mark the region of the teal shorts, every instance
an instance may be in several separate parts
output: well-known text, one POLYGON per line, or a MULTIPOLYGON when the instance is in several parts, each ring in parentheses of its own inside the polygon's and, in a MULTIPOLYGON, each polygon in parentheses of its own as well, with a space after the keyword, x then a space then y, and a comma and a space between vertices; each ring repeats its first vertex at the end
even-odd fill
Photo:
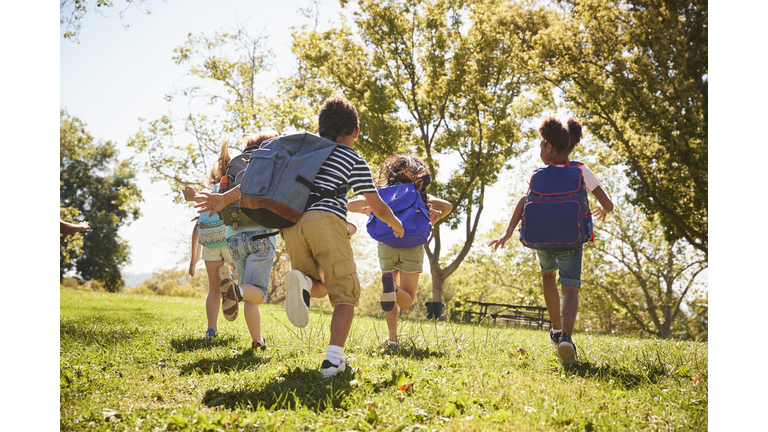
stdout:
POLYGON ((396 269, 406 273, 421 273, 423 265, 424 253, 423 245, 407 248, 400 249, 391 247, 379 241, 378 246, 378 255, 380 263, 380 267, 383 272, 390 272, 396 269))

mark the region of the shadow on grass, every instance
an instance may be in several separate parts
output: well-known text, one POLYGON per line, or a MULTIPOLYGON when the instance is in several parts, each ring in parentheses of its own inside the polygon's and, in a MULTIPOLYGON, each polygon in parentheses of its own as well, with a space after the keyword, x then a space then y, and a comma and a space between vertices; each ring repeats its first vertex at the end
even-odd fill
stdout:
POLYGON ((119 326, 114 322, 99 319, 99 325, 94 325, 93 322, 77 322, 70 321, 64 322, 60 322, 60 341, 66 341, 66 343, 77 343, 85 345, 94 344, 105 347, 118 345, 137 338, 144 338, 144 334, 139 329, 125 326, 119 326))
POLYGON ((173 349, 178 353, 187 352, 202 349, 225 346, 229 345, 235 341, 236 339, 232 337, 224 337, 219 335, 213 338, 208 338, 204 336, 196 337, 189 337, 177 339, 171 339, 170 344, 173 349))
POLYGON ((642 373, 635 373, 624 368, 619 368, 604 364, 597 364, 589 362, 581 362, 574 364, 562 365, 566 375, 577 376, 584 378, 595 378, 602 381, 608 381, 612 380, 626 389, 631 389, 643 385, 651 384, 654 385, 661 381, 661 379, 667 376, 668 372, 667 368, 663 365, 651 364, 642 364, 645 368, 642 373))
POLYGON ((262 407, 270 410, 287 409, 294 410, 298 407, 303 407, 318 412, 329 408, 348 409, 347 401, 352 391, 349 381, 354 377, 351 373, 346 372, 325 380, 319 370, 302 370, 298 368, 285 372, 276 377, 272 381, 262 388, 227 391, 222 391, 218 388, 207 391, 204 396, 202 402, 209 407, 221 406, 231 410, 240 407, 255 409, 262 407))
POLYGON ((201 359, 181 368, 180 376, 193 374, 202 375, 219 373, 238 372, 269 363, 269 358, 265 358, 266 354, 252 349, 248 349, 241 354, 235 356, 218 358, 219 359, 205 358, 201 359))
POLYGON ((436 358, 441 358, 446 356, 445 350, 438 350, 428 347, 418 346, 411 339, 404 341, 397 347, 389 348, 386 341, 375 348, 378 351, 384 350, 384 353, 395 356, 417 360, 436 358))

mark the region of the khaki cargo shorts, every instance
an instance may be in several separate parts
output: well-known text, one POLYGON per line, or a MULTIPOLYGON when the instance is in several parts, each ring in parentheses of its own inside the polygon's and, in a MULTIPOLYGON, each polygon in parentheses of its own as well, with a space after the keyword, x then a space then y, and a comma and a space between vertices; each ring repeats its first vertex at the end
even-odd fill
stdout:
POLYGON ((344 304, 358 307, 361 290, 354 256, 349 239, 349 229, 347 223, 337 216, 327 211, 313 210, 303 214, 296 225, 283 229, 286 251, 291 259, 292 268, 299 271, 312 278, 323 282, 328 292, 330 302, 333 306, 344 304))

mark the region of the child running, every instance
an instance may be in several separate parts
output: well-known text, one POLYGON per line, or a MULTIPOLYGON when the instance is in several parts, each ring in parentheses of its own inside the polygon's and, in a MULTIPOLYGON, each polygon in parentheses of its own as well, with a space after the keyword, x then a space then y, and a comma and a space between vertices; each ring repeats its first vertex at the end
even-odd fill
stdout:
MULTIPOLYGON (((258 305, 264 302, 267 297, 271 281, 271 271, 275 253, 277 232, 260 226, 241 226, 236 230, 227 224, 226 228, 227 246, 236 270, 237 283, 227 266, 219 268, 221 306, 225 319, 232 321, 236 319, 239 313, 239 303, 244 302, 243 312, 252 340, 251 348, 263 351, 269 348, 261 334, 260 311, 258 305)), ((268 139, 280 136, 275 130, 264 130, 254 134, 248 134, 243 137, 243 142, 246 148, 256 148, 268 139)), ((224 206, 210 212, 216 213, 222 210, 224 206)), ((234 179, 228 178, 228 184, 234 184, 234 179)), ((227 150, 222 146, 222 155, 227 150)), ((202 195, 211 196, 207 192, 202 195)), ((216 193, 217 197, 223 195, 216 193)))
MULTIPOLYGON (((552 325, 550 332, 550 339, 557 348, 561 360, 566 364, 577 362, 576 346, 573 342, 572 337, 578 309, 583 243, 579 243, 574 249, 561 252, 537 251, 542 273, 543 292, 547 309, 552 325), (562 322, 561 319, 560 294, 557 288, 557 282, 561 284, 562 296, 562 322), (555 272, 559 270, 559 277, 557 281, 555 272)), ((568 157, 582 137, 582 126, 577 120, 570 118, 565 126, 553 116, 544 120, 538 130, 542 139, 540 143, 540 158, 545 164, 557 167, 565 167, 568 163, 568 157)), ((597 178, 585 165, 579 164, 585 186, 598 200, 596 208, 591 214, 599 220, 603 220, 608 212, 613 211, 613 204, 601 187, 597 178)), ((506 231, 503 235, 490 241, 487 246, 494 246, 494 251, 499 247, 503 248, 505 244, 512 236, 524 212, 525 196, 518 201, 506 231)))
MULTIPOLYGON (((217 324, 221 297, 219 272, 222 267, 233 266, 231 256, 227 246, 225 226, 216 213, 205 212, 199 215, 193 229, 189 275, 194 276, 197 262, 202 250, 202 258, 205 264, 209 285, 209 290, 206 300, 207 329, 205 335, 209 338, 216 337, 218 332, 217 324)), ((230 159, 228 148, 229 136, 222 141, 220 156, 213 165, 204 181, 207 188, 213 186, 213 191, 217 192, 219 182, 226 172, 226 166, 230 159)), ((192 187, 186 186, 182 192, 187 201, 191 201, 196 192, 192 187)))
MULTIPOLYGON (((378 256, 382 273, 382 282, 383 288, 380 301, 385 314, 389 335, 388 348, 395 348, 400 345, 397 329, 399 309, 408 309, 412 304, 418 284, 419 276, 423 269, 424 249, 423 244, 405 248, 396 248, 378 241, 378 256)), ((452 209, 452 204, 427 193, 427 189, 431 181, 431 175, 425 163, 415 155, 407 154, 397 154, 389 157, 380 165, 378 187, 388 187, 400 184, 413 183, 429 213, 429 221, 431 226, 449 214, 452 209)), ((349 211, 363 213, 370 216, 370 208, 365 197, 348 202, 349 211)))
MULTIPOLYGON (((327 296, 334 309, 330 325, 330 341, 320 371, 327 378, 348 370, 350 366, 343 349, 354 317, 354 308, 358 306, 361 290, 353 253, 349 239, 350 230, 346 221, 347 199, 345 193, 329 198, 324 198, 313 192, 310 196, 307 209, 295 225, 283 229, 286 251, 290 257, 293 270, 287 274, 285 284, 286 293, 285 308, 290 322, 298 327, 306 327, 309 319, 308 311, 310 298, 321 298, 327 296)), ((318 113, 318 125, 319 135, 342 144, 336 147, 320 168, 313 183, 324 192, 338 190, 341 185, 349 184, 355 195, 362 194, 366 199, 372 212, 391 227, 397 237, 403 237, 402 223, 381 199, 371 177, 370 169, 364 159, 353 150, 360 131, 357 111, 353 104, 341 96, 330 96, 323 104, 318 113)), ((239 189, 233 189, 224 194, 202 194, 197 197, 199 211, 217 211, 240 197, 239 189)))

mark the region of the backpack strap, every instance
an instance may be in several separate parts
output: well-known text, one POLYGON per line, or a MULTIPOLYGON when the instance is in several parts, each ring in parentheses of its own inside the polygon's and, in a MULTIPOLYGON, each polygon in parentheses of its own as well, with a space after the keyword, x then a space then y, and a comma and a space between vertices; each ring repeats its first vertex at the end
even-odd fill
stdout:
POLYGON ((273 232, 260 234, 256 234, 251 237, 252 240, 257 240, 263 238, 265 238, 278 235, 279 233, 279 231, 275 231, 273 232))
POLYGON ((299 183, 304 185, 317 194, 324 198, 333 198, 338 195, 346 195, 351 188, 349 184, 343 184, 338 188, 334 190, 329 191, 321 189, 315 185, 310 181, 304 177, 299 174, 296 179, 299 183))

